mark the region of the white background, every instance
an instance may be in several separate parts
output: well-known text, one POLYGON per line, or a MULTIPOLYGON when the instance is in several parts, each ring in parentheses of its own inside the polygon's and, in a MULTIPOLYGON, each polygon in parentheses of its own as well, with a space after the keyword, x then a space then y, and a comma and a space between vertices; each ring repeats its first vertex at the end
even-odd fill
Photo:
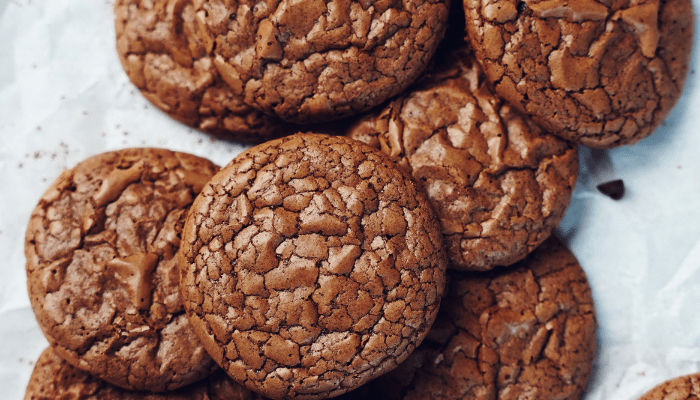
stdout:
MULTIPOLYGON (((0 394, 3 399, 21 400, 35 360, 47 344, 36 324, 26 292, 23 247, 24 231, 31 212, 44 190, 61 172, 88 157, 104 151, 135 146, 154 146, 199 154, 223 166, 243 149, 239 144, 214 140, 175 122, 149 104, 129 82, 116 56, 112 6, 110 0, 0 0, 0 394)), ((696 47, 683 95, 665 123, 651 137, 633 146, 607 151, 580 148, 581 170, 571 206, 558 232, 580 260, 592 286, 599 323, 596 360, 586 399, 633 400, 665 379, 700 371, 700 133, 700 93, 696 47), (596 191, 596 185, 616 177, 625 180, 626 196, 617 202, 596 191)))

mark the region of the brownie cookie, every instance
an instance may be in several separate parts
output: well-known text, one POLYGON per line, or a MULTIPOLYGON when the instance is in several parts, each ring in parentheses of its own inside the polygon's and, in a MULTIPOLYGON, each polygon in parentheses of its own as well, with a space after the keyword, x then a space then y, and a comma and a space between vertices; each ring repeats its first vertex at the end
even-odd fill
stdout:
POLYGON ((181 289, 190 322, 210 355, 238 382, 271 398, 320 399, 339 395, 395 367, 419 344, 433 323, 444 288, 445 258, 438 224, 421 190, 381 152, 348 138, 308 134, 292 136, 262 144, 240 155, 218 173, 195 200, 183 230, 181 289))
POLYGON ((282 0, 263 2, 248 0, 203 0, 196 14, 204 32, 208 32, 207 45, 217 56, 214 61, 222 77, 233 89, 234 93, 244 97, 246 103, 264 112, 280 116, 283 120, 305 123, 336 119, 366 110, 401 92, 417 77, 427 64, 445 31, 449 5, 448 0, 391 0, 369 1, 347 0, 282 0))
POLYGON ((464 0, 468 37, 490 81, 494 83, 497 92, 512 104, 529 115, 545 129, 566 139, 597 148, 607 148, 634 143, 649 135, 667 115, 680 95, 689 64, 693 33, 693 8, 690 0, 581 0, 577 1, 551 0, 464 0))
POLYGON ((664 382, 642 396, 639 400, 697 400, 700 396, 700 374, 693 374, 680 377, 664 382))
POLYGON ((441 222, 450 268, 466 270, 487 270, 500 265, 509 265, 521 259, 546 239, 561 220, 568 205, 578 172, 578 162, 576 146, 545 132, 493 93, 477 63, 466 46, 459 46, 451 51, 430 77, 408 93, 397 98, 385 107, 366 116, 349 130, 348 136, 374 146, 391 156, 422 186, 441 222))
POLYGON ((361 398, 370 399, 492 400, 539 399, 575 400, 580 398, 589 378, 594 357, 596 324, 591 294, 585 275, 575 258, 558 240, 551 238, 526 258, 511 268, 482 273, 467 273, 457 272, 450 274, 450 288, 433 327, 421 346, 392 372, 339 399, 361 398))
POLYGON ((91 157, 61 175, 44 194, 31 216, 25 239, 26 268, 30 300, 40 326, 55 350, 73 365, 118 386, 129 389, 157 391, 171 390, 206 377, 215 365, 200 344, 187 320, 179 294, 179 266, 175 255, 180 245, 180 236, 187 211, 197 194, 219 168, 209 161, 192 155, 157 149, 125 149, 91 157))
POLYGON ((159 393, 126 390, 110 384, 74 367, 60 357, 49 347, 41 355, 34 369, 25 394, 25 400, 54 400, 58 399, 83 400, 260 400, 260 396, 235 383, 221 370, 214 373, 206 380, 169 392, 159 393))
POLYGON ((263 114, 244 103, 241 95, 235 93, 221 78, 196 31, 194 6, 191 0, 117 0, 115 4, 115 22, 117 41, 117 50, 124 69, 134 85, 138 87, 149 101, 174 118, 188 125, 219 137, 247 141, 259 142, 281 134, 289 134, 281 121, 263 114))

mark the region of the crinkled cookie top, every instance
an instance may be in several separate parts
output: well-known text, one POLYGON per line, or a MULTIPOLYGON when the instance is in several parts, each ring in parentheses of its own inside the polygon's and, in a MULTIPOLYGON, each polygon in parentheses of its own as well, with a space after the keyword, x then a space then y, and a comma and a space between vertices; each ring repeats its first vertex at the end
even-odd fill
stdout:
POLYGON ((669 380, 657 386, 638 399, 640 400, 694 400, 700 398, 700 374, 693 374, 691 375, 683 376, 669 380))
POLYGON ((583 271, 572 254, 556 239, 550 238, 524 260, 509 268, 483 273, 450 273, 449 290, 434 325, 425 340, 408 359, 394 370, 338 400, 355 398, 393 400, 457 400, 462 399, 485 400, 546 399, 579 400, 591 373, 595 350, 595 316, 590 289, 583 271))
POLYGON ((200 344, 188 323, 179 294, 179 268, 175 255, 180 245, 180 236, 187 211, 197 194, 219 168, 209 161, 192 155, 157 149, 125 149, 91 157, 61 175, 46 192, 33 212, 26 233, 25 249, 27 278, 30 300, 40 326, 55 350, 73 365, 118 386, 130 389, 158 391, 171 390, 206 377, 215 365, 200 344))
POLYGON ((341 118, 369 109, 406 88, 426 66, 445 31, 449 4, 446 0, 273 0, 262 2, 247 0, 204 0, 197 13, 207 45, 217 56, 214 61, 222 76, 237 95, 244 96, 246 103, 269 114, 277 115, 285 120, 304 123, 341 118))
POLYGON ((382 109, 367 115, 348 131, 348 136, 379 148, 390 156, 422 186, 440 220, 451 268, 465 270, 487 270, 500 265, 509 265, 521 259, 545 240, 561 220, 568 205, 578 172, 578 162, 576 146, 545 132, 495 94, 484 78, 482 70, 467 48, 463 46, 453 50, 431 76, 410 92, 397 98, 382 109))
POLYGON ((222 371, 215 372, 206 380, 172 391, 157 393, 127 390, 112 385, 74 367, 59 356, 49 347, 40 355, 32 374, 25 395, 25 400, 150 400, 260 400, 260 396, 235 383, 222 371))
POLYGON ((289 127, 276 119, 263 114, 244 103, 241 95, 235 93, 222 79, 197 32, 197 26, 194 5, 191 0, 117 0, 115 4, 115 22, 117 41, 117 50, 124 69, 132 82, 150 102, 174 118, 190 126, 220 137, 252 142, 258 142, 283 134, 288 134, 289 127))
POLYGON ((464 0, 468 38, 498 93, 549 131, 566 139, 597 148, 605 148, 634 143, 651 134, 666 116, 680 95, 689 64, 693 33, 693 10, 690 0, 575 0, 464 0))
POLYGON ((428 331, 436 315, 443 290, 446 263, 439 226, 428 203, 416 185, 380 152, 370 147, 345 137, 303 134, 264 143, 240 155, 214 177, 194 202, 183 233, 181 286, 191 324, 211 355, 235 380, 271 398, 320 399, 346 392, 395 367, 417 346, 428 331))

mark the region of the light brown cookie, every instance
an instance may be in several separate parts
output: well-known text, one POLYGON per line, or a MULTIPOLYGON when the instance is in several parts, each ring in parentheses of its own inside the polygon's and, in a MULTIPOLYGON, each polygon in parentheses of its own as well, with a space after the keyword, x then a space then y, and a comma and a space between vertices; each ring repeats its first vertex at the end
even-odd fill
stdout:
POLYGON ((218 370, 205 380, 173 391, 158 393, 126 390, 110 384, 92 376, 84 371, 74 367, 59 356, 49 347, 39 357, 29 381, 24 400, 197 400, 261 400, 260 396, 246 389, 232 381, 222 370, 218 370))
POLYGON ((669 380, 657 386, 638 399, 640 400, 695 400, 700 398, 700 374, 692 374, 669 380))
POLYGON ((219 168, 207 160, 187 154, 158 149, 126 149, 97 155, 64 172, 48 189, 33 212, 26 233, 25 246, 27 281, 31 303, 42 330, 56 351, 73 365, 118 386, 129 389, 157 391, 172 390, 206 377, 215 365, 197 339, 187 320, 179 294, 179 268, 175 255, 180 245, 180 236, 187 211, 197 194, 219 168))
POLYGON ((261 142, 270 138, 292 133, 291 128, 276 118, 265 115, 245 104, 241 95, 235 93, 221 78, 198 35, 193 4, 191 0, 116 0, 115 5, 115 22, 117 41, 117 50, 124 69, 132 82, 150 102, 174 118, 188 125, 219 137, 251 142, 261 142))
POLYGON ((313 134, 301 134, 261 144, 238 156, 218 173, 195 200, 183 231, 181 290, 192 326, 211 356, 238 382, 271 398, 322 399, 344 393, 395 367, 420 343, 436 316, 445 280, 445 258, 438 222, 420 189, 381 152, 348 138, 313 134))
POLYGON ((451 268, 466 270, 487 270, 500 265, 510 265, 524 257, 547 238, 563 217, 571 196, 578 172, 577 146, 547 133, 495 95, 470 51, 463 45, 455 48, 420 85, 358 121, 348 132, 348 136, 379 148, 390 156, 422 186, 439 218, 451 268))
POLYGON ((418 1, 414 0, 365 1, 347 0, 320 1, 316 0, 279 0, 262 3, 249 0, 201 0, 204 4, 196 11, 203 30, 209 33, 208 46, 217 56, 213 62, 237 95, 244 96, 246 103, 264 112, 276 115, 287 121, 306 123, 335 119, 355 114, 377 105, 406 88, 424 69, 442 37, 446 26, 449 2, 445 0, 418 1))
POLYGON ((590 376, 594 357, 596 322, 590 289, 583 271, 573 255, 556 239, 550 238, 524 260, 510 268, 484 273, 450 273, 450 288, 433 327, 421 346, 394 370, 357 390, 340 397, 339 400, 361 399, 404 400, 514 400, 518 399, 559 400, 579 400, 590 376))
POLYGON ((463 0, 466 13, 466 25, 469 39, 490 80, 499 94, 550 132, 566 139, 597 148, 607 148, 634 143, 651 134, 666 116, 680 95, 689 64, 693 33, 693 8, 690 0, 579 0, 575 1, 553 0, 463 0))

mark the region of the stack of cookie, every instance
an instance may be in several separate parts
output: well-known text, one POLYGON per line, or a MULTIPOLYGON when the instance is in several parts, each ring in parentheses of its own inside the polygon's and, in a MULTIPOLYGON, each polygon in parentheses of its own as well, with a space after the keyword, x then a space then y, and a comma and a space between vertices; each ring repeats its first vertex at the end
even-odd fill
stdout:
MULTIPOLYGON (((443 369, 413 371, 411 382, 439 374, 468 384, 453 386, 447 397, 465 390, 485 395, 497 393, 496 377, 516 392, 544 390, 573 398, 581 393, 590 372, 595 339, 595 321, 587 279, 571 254, 551 240, 518 266, 488 275, 453 275, 446 307, 437 315, 445 290, 447 259, 439 220, 419 186, 384 153, 349 138, 312 134, 300 134, 266 142, 243 153, 221 170, 206 160, 191 155, 155 149, 129 149, 97 155, 64 172, 39 201, 27 230, 26 247, 29 293, 38 320, 52 347, 43 354, 27 391, 27 399, 53 399, 65 393, 77 393, 79 398, 229 398, 253 398, 255 391, 267 397, 321 399, 349 392, 393 369, 418 349, 409 365, 443 369), (545 388, 535 382, 545 376, 558 384, 545 388), (444 348, 427 351, 434 340, 444 348), (484 376, 468 376, 481 369, 484 376)), ((406 389, 394 385, 386 396, 395 397, 406 389)))
POLYGON ((49 399, 72 393, 78 398, 282 398, 580 399, 591 371, 595 344, 595 316, 586 276, 571 253, 549 236, 565 214, 578 173, 577 143, 602 148, 634 143, 652 133, 679 97, 688 66, 693 16, 687 0, 659 2, 466 1, 452 6, 448 30, 448 3, 441 1, 350 1, 116 0, 117 49, 127 75, 151 102, 178 120, 216 136, 258 142, 274 138, 241 154, 222 169, 199 157, 157 149, 130 149, 94 156, 61 175, 40 200, 27 229, 26 251, 29 293, 37 318, 51 345, 37 365, 26 399, 49 399), (357 116, 327 129, 346 135, 290 134, 304 125, 357 116), (446 41, 433 57, 446 29, 446 41))

